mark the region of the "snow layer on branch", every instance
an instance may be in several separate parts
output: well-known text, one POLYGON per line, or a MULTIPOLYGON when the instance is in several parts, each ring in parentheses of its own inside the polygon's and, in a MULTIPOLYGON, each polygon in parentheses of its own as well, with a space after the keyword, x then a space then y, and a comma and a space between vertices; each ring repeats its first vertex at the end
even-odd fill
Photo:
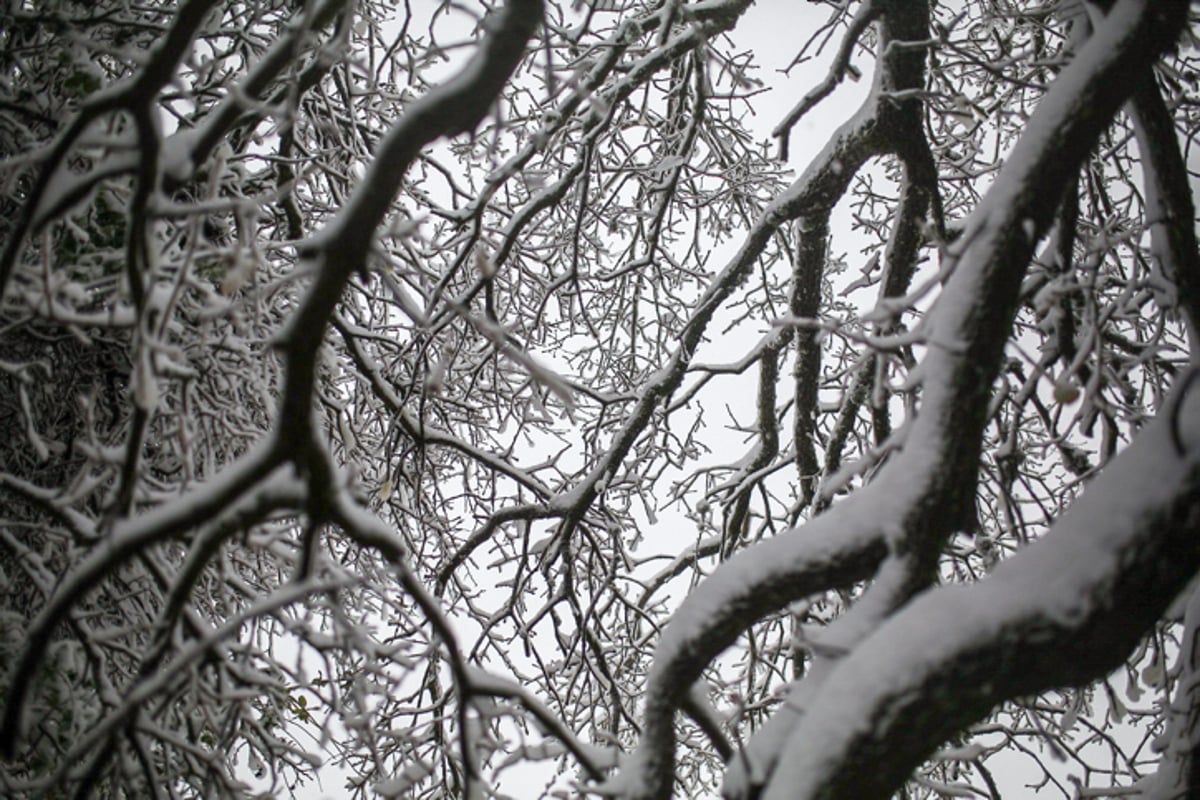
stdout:
MULTIPOLYGON (((1014 209, 1030 206, 1025 196, 1037 191, 1039 174, 1032 166, 1060 148, 1064 122, 1079 113, 1080 98, 1088 95, 1087 84, 1128 46, 1125 42, 1140 25, 1144 2, 1119 3, 1105 24, 1089 41, 1084 49, 1056 79, 1028 122, 993 185, 970 216, 958 241, 963 243, 959 258, 961 265, 938 298, 936 315, 930 320, 930 344, 951 348, 964 336, 961 326, 973 321, 954 313, 954 309, 970 306, 982 288, 982 272, 976 268, 979 261, 1004 246, 998 238, 1008 233, 1008 227, 1000 225, 1014 209)), ((1022 231, 1031 239, 1039 239, 1051 221, 1048 214, 1045 219, 1022 219, 1022 231)))
MULTIPOLYGON (((1154 515, 1195 490, 1200 466, 1200 391, 1193 389, 1177 408, 1164 412, 1120 455, 1044 537, 999 566, 991 576, 972 586, 950 586, 926 592, 865 641, 830 675, 788 742, 764 800, 817 796, 831 769, 846 763, 848 751, 888 718, 889 710, 940 678, 957 662, 1004 642, 1011 632, 1044 624, 1050 629, 1077 630, 1111 607, 1121 608, 1122 598, 1114 598, 1115 585, 1135 553, 1145 556, 1149 549, 1165 549, 1154 515), (1186 454, 1175 453, 1174 425, 1186 454)), ((1162 552, 1161 558, 1180 558, 1180 554, 1162 552)))
MULTIPOLYGON (((1031 120, 996 181, 969 221, 949 257, 958 263, 926 324, 930 349, 918 372, 924 389, 920 410, 902 449, 874 483, 803 527, 750 549, 726 563, 692 593, 664 633, 650 677, 650 703, 660 702, 655 690, 671 692, 677 664, 706 649, 705 640, 726 639, 730 625, 739 625, 738 609, 763 604, 756 596, 789 580, 795 592, 810 591, 796 576, 844 557, 865 542, 892 541, 920 503, 937 502, 939 493, 954 484, 945 471, 959 472, 971 454, 956 444, 980 422, 964 411, 964 385, 977 400, 986 395, 986 377, 995 368, 989 360, 1000 357, 1000 340, 1008 335, 1007 308, 1015 302, 1021 276, 1036 243, 1052 223, 1058 193, 1044 190, 1045 171, 1054 172, 1054 185, 1065 179, 1072 158, 1087 148, 1069 137, 1092 135, 1102 122, 1093 106, 1120 103, 1118 93, 1097 76, 1111 76, 1128 63, 1136 38, 1146 34, 1151 13, 1144 2, 1125 2, 1057 80, 1031 120)), ((849 729, 838 735, 825 735, 817 723, 803 724, 800 739, 811 737, 827 750, 852 739, 853 726, 871 726, 879 722, 861 711, 865 696, 859 684, 878 679, 871 671, 892 658, 875 656, 862 662, 868 672, 844 685, 845 698, 820 693, 821 725, 827 713, 849 729), (842 699, 861 703, 855 713, 837 716, 842 699)), ((960 610, 951 602, 943 612, 948 618, 924 628, 920 621, 906 633, 921 645, 917 652, 936 651, 960 610)), ((637 773, 658 768, 648 763, 651 733, 623 775, 632 784, 637 773)), ((1073 592, 1039 600, 1051 603, 1051 616, 1079 614, 1088 610, 1056 605, 1073 592)), ((1091 585, 1108 574, 1100 564, 1090 564, 1092 571, 1074 576, 1076 586, 1091 585)), ((1125 530, 1118 517, 1105 507, 1098 512, 1118 537, 1125 530)), ((1062 564, 1024 580, 1037 589, 1062 568, 1062 564)), ((778 214, 795 196, 794 190, 771 207, 778 214)), ((782 778, 772 784, 789 793, 798 784, 782 778)), ((942 662, 935 659, 906 671, 917 674, 942 662)), ((788 753, 782 760, 794 774, 798 760, 788 753)), ((884 677, 903 681, 906 670, 895 670, 884 677)), ((806 759, 806 770, 812 770, 821 760, 806 759)), ((1176 464, 1174 488, 1179 489, 1180 472, 1176 464)), ((1072 550, 1065 563, 1080 557, 1072 550)))

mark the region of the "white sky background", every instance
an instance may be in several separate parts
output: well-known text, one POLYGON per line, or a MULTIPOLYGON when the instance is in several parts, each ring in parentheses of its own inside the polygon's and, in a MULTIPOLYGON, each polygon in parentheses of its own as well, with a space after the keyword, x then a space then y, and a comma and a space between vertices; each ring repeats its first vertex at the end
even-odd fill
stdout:
MULTIPOLYGON (((843 31, 836 30, 821 53, 810 52, 806 61, 783 74, 802 46, 829 17, 829 7, 789 0, 757 0, 727 37, 735 43, 734 51, 753 50, 758 70, 752 75, 763 82, 763 90, 751 100, 742 121, 773 154, 778 146, 769 134, 795 103, 824 78, 843 31)), ((840 125, 852 115, 869 93, 873 66, 867 53, 861 51, 852 61, 864 73, 861 81, 848 80, 798 123, 791 133, 788 165, 794 176, 802 171, 840 125)), ((717 335, 735 315, 726 308, 709 327, 714 333, 696 355, 695 363, 718 363, 738 359, 751 349, 772 320, 761 320, 759 333, 743 328, 728 336, 717 335)), ((643 531, 655 550, 668 553, 681 551, 697 541, 696 524, 674 508, 658 507, 656 522, 642 518, 643 531)), ((710 388, 704 438, 712 450, 714 463, 728 463, 728 454, 747 450, 745 435, 728 428, 732 420, 719 403, 713 402, 710 388)), ((552 763, 518 765, 505 773, 501 789, 517 798, 541 794, 552 775, 552 763)), ((740 422, 753 421, 755 392, 745 390, 746 383, 756 384, 755 370, 742 375, 718 376, 709 387, 724 387, 729 408, 740 422)), ((855 248, 846 203, 840 204, 832 221, 834 255, 846 253, 852 279, 866 260, 855 248)), ((314 788, 304 796, 337 798, 345 777, 328 768, 322 770, 323 791, 314 788)), ((739 248, 742 240, 736 235, 713 252, 710 268, 717 272, 739 248)), ((452 74, 471 53, 466 48, 455 51, 433 74, 452 74)), ((565 373, 570 373, 564 361, 546 352, 537 355, 565 373)), ((433 0, 413 0, 414 11, 438 6, 433 0)), ((686 574, 676 581, 679 601, 690 580, 686 574)), ((462 630, 462 642, 474 641, 474 631, 462 630)), ((652 575, 663 562, 651 562, 648 572, 652 575)), ((473 25, 473 17, 459 15, 465 25, 473 25)), ((477 558, 485 564, 490 558, 482 553, 477 558)))
MULTIPOLYGON (((764 82, 764 91, 752 99, 753 111, 747 111, 744 121, 760 140, 769 140, 771 130, 803 95, 823 79, 828 65, 840 41, 842 30, 835 31, 823 52, 791 70, 787 76, 782 73, 805 42, 828 17, 829 8, 795 0, 758 0, 729 35, 738 50, 754 50, 758 70, 753 76, 764 82)), ((861 50, 852 61, 864 73, 861 81, 847 81, 798 123, 792 132, 788 167, 798 175, 839 126, 851 116, 870 90, 873 65, 861 50)), ((672 509, 659 509, 657 522, 643 521, 647 538, 655 543, 655 549, 670 550, 663 542, 677 542, 680 550, 697 540, 695 523, 672 509)), ((730 421, 717 403, 708 402, 705 438, 715 454, 713 461, 728 462, 728 453, 740 453, 747 449, 743 434, 725 428, 730 421)), ((846 281, 855 278, 868 257, 858 253, 846 206, 843 202, 832 220, 832 255, 845 255, 848 266, 846 281)), ((545 788, 550 764, 518 766, 507 772, 503 790, 517 797, 536 796, 545 788)), ((757 339, 749 331, 742 335, 715 337, 696 355, 696 363, 715 363, 740 358, 757 339)), ((753 370, 745 375, 719 377, 711 384, 728 386, 728 402, 740 421, 753 420, 755 393, 745 391, 745 382, 756 380, 753 370)), ((340 797, 345 776, 328 767, 322 771, 323 790, 311 785, 301 797, 340 797)), ((1030 776, 1014 773, 1007 776, 997 773, 1003 787, 1020 797, 1030 776)), ((735 237, 715 253, 711 266, 719 270, 741 242, 735 237)), ((471 52, 460 48, 442 68, 449 75, 471 52)), ((411 0, 415 11, 440 5, 433 0, 411 0)), ((719 316, 709 330, 721 332, 727 320, 719 316)), ((562 371, 568 371, 562 361, 541 353, 562 371)), ((1190 153, 1189 163, 1200 165, 1200 154, 1190 153)), ((473 641, 472 631, 463 630, 463 642, 473 641)), ((491 560, 485 552, 476 557, 481 564, 491 560)), ((775 153, 776 143, 770 139, 768 146, 775 153)))
MULTIPOLYGON (((783 74, 804 43, 828 17, 830 8, 792 0, 757 0, 727 37, 735 43, 734 51, 753 50, 758 69, 752 75, 763 82, 763 91, 753 97, 742 121, 774 153, 778 147, 769 133, 801 97, 823 79, 841 36, 837 30, 825 50, 783 74)), ((847 81, 793 128, 787 167, 797 176, 866 97, 870 89, 872 65, 864 53, 852 60, 864 73, 861 81, 847 81)), ((677 510, 659 507, 655 523, 643 518, 643 530, 656 551, 671 552, 670 542, 676 542, 675 552, 681 551, 697 540, 696 524, 677 510)), ((727 429, 731 419, 717 403, 707 403, 705 439, 714 452, 713 462, 724 463, 729 452, 743 452, 747 446, 744 434, 727 429)), ((500 790, 518 798, 540 796, 553 776, 553 762, 518 764, 504 773, 500 790)), ((718 363, 739 358, 756 344, 757 335, 745 330, 739 335, 712 337, 698 352, 695 363, 718 363)), ((711 385, 725 385, 729 406, 743 423, 754 419, 754 392, 745 392, 745 382, 757 382, 753 369, 745 375, 718 376, 711 385)), ((327 765, 320 772, 320 789, 315 782, 298 795, 305 798, 339 798, 348 774, 327 765)), ((842 204, 833 219, 835 249, 851 246, 849 214, 842 204)), ((740 247, 740 236, 735 236, 713 253, 709 268, 718 271, 740 247)), ((452 75, 472 52, 463 47, 428 75, 452 75)), ((548 352, 537 356, 565 374, 571 372, 564 362, 548 352)), ((727 310, 713 321, 710 331, 722 331, 732 316, 727 310)), ((412 0, 414 13, 441 5, 435 0, 412 0)), ((852 251, 848 257, 853 274, 865 259, 852 251)), ((460 630, 463 643, 474 641, 474 630, 460 630)), ((465 27, 474 24, 474 17, 459 13, 465 27)), ((651 562, 648 571, 651 575, 665 562, 651 562)), ((675 582, 685 591, 689 579, 686 575, 675 582)), ((482 564, 491 561, 486 552, 475 556, 482 564)), ((763 332, 772 320, 761 320, 763 332)))
MULTIPOLYGON (((788 66, 798 50, 826 19, 830 9, 798 0, 757 0, 729 35, 738 50, 753 50, 759 70, 753 76, 764 82, 764 90, 752 99, 753 111, 748 109, 743 121, 765 142, 772 129, 796 102, 824 78, 830 60, 840 41, 842 30, 834 31, 825 51, 785 75, 780 71, 788 66)), ((839 126, 852 115, 870 90, 873 65, 861 50, 852 61, 864 73, 861 81, 847 81, 797 124, 791 135, 789 168, 798 175, 839 126)), ((673 508, 659 508, 657 522, 642 519, 643 531, 655 549, 671 553, 671 542, 680 550, 697 540, 696 524, 673 508)), ((732 313, 713 320, 711 341, 697 353, 696 362, 714 363, 740 358, 754 345, 758 335, 747 325, 731 336, 719 336, 732 313)), ((705 440, 714 452, 711 461, 725 463, 748 448, 743 434, 727 429, 730 420, 719 403, 707 402, 705 440)), ((848 266, 846 281, 855 278, 868 257, 859 253, 844 202, 835 214, 833 224, 833 257, 845 256, 848 266)), ((716 377, 711 386, 727 389, 727 401, 736 418, 744 422, 754 418, 754 391, 746 392, 746 384, 757 381, 753 370, 745 375, 716 377)), ((548 764, 517 767, 507 773, 504 790, 516 797, 536 796, 545 786, 548 764)), ((301 794, 302 798, 342 797, 345 774, 328 767, 322 771, 320 788, 314 783, 301 794)), ((714 252, 711 267, 719 270, 741 243, 737 236, 714 252)), ((438 73, 451 74, 471 52, 470 47, 457 48, 438 73)), ((416 14, 440 7, 438 0, 409 0, 416 14)), ((1009 778, 1017 797, 1027 776, 1013 773, 1009 778)), ((495 557, 481 551, 476 560, 485 565, 495 557)), ((474 630, 463 629, 462 642, 473 642, 474 630)), ((1190 165, 1200 166, 1200 153, 1188 153, 1190 165)), ((308 658, 305 663, 315 672, 320 660, 308 658)), ((465 26, 472 24, 475 17, 461 14, 465 26)), ((555 366, 569 372, 560 359, 552 359, 555 366)), ((676 585, 684 590, 688 579, 685 575, 676 585)), ((878 169, 870 166, 880 183, 883 179, 878 169)), ((769 152, 775 152, 775 142, 768 141, 769 152)), ((759 320, 763 331, 771 320, 759 320)), ((657 563, 649 565, 649 572, 655 572, 657 563)), ((1103 703, 1096 712, 1107 713, 1103 703)), ((1123 680, 1117 685, 1124 694, 1123 680)))

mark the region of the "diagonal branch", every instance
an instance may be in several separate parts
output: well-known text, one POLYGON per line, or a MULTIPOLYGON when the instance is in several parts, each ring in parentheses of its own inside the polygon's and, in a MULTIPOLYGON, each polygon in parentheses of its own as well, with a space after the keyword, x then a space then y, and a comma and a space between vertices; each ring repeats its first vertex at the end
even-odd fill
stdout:
POLYGON ((919 597, 856 648, 827 679, 792 733, 763 799, 885 797, 898 789, 913 769, 948 738, 1004 700, 1091 681, 1116 668, 1163 613, 1200 567, 1200 544, 1194 534, 1200 519, 1200 394, 1187 391, 1188 376, 1182 378, 1172 405, 1121 454, 1042 539, 1000 565, 990 577, 974 585, 938 588, 919 597), (1170 445, 1176 420, 1185 420, 1185 453, 1175 453, 1170 445))
POLYGON ((176 13, 174 23, 161 44, 154 49, 145 65, 131 79, 101 91, 90 97, 53 145, 32 187, 9 239, 0 253, 0 298, 4 295, 15 264, 28 233, 39 224, 39 213, 56 175, 65 164, 69 150, 89 126, 105 114, 120 109, 130 110, 136 114, 149 115, 152 101, 174 76, 176 67, 183 58, 212 8, 217 5, 216 0, 187 0, 176 13))
POLYGON ((689 596, 662 636, 648 683, 645 730, 637 753, 622 779, 638 799, 670 795, 674 754, 673 715, 683 693, 718 654, 760 617, 808 594, 870 575, 888 547, 916 556, 932 571, 943 539, 963 524, 974 500, 974 481, 988 402, 1018 302, 1020 283, 1038 240, 1051 225, 1063 191, 1100 134, 1133 91, 1137 80, 1174 38, 1186 19, 1187 2, 1149 4, 1143 0, 1127 0, 1052 86, 987 196, 969 219, 965 231, 948 255, 958 266, 926 322, 930 351, 919 368, 925 390, 920 410, 906 441, 921 444, 904 448, 873 483, 811 523, 744 551, 720 567, 689 596))
POLYGON ((1167 293, 1174 295, 1169 307, 1178 307, 1186 319, 1193 349, 1200 347, 1200 256, 1193 222, 1195 215, 1187 167, 1180 149, 1173 120, 1152 73, 1147 72, 1133 96, 1132 112, 1139 149, 1144 155, 1143 162, 1147 220, 1158 265, 1171 287, 1167 293))
POLYGON ((332 314, 354 272, 364 272, 375 231, 389 211, 407 170, 424 147, 440 138, 472 132, 488 112, 524 54, 526 45, 542 18, 542 0, 512 0, 488 22, 490 32, 473 57, 455 77, 413 102, 382 140, 366 177, 340 213, 319 233, 302 246, 302 255, 318 274, 293 317, 283 343, 287 375, 278 429, 282 441, 304 442, 312 432, 311 406, 316 378, 316 356, 332 314))
POLYGON ((853 53, 864 33, 881 12, 878 5, 870 0, 866 0, 852 19, 826 76, 822 82, 808 92, 802 100, 785 115, 784 119, 773 129, 772 136, 779 139, 779 158, 784 161, 788 160, 790 135, 791 130, 804 116, 837 88, 848 73, 855 73, 855 69, 850 62, 853 53))

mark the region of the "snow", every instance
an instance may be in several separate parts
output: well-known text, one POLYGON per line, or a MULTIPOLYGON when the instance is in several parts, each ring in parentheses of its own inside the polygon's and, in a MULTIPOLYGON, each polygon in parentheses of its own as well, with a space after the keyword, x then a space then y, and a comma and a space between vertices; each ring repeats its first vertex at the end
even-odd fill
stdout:
MULTIPOLYGON (((806 525, 755 546, 726 562, 688 597, 663 634, 650 675, 648 710, 671 694, 686 663, 714 650, 714 640, 739 621, 765 587, 791 583, 797 596, 805 592, 803 582, 853 552, 898 533, 898 522, 937 486, 933 480, 953 447, 946 419, 960 416, 961 386, 979 371, 967 347, 989 333, 979 331, 979 310, 999 293, 1014 294, 1022 276, 1009 274, 1021 251, 1012 249, 1013 234, 1023 233, 1028 254, 1049 225, 1053 207, 1031 196, 1030 187, 1057 151, 1082 98, 1090 98, 1095 76, 1110 67, 1142 14, 1142 4, 1124 3, 1054 83, 994 183, 943 262, 949 278, 922 330, 931 346, 919 369, 924 390, 921 408, 899 452, 875 482, 806 525)), ((1044 613, 1068 625, 1093 609, 1079 605, 1114 569, 1127 539, 1139 532, 1139 514, 1172 499, 1188 473, 1177 460, 1161 458, 1166 432, 1161 423, 1105 474, 1105 482, 1120 489, 1104 495, 1093 488, 1056 527, 1057 534, 998 571, 975 592, 956 588, 927 593, 862 642, 830 675, 790 738, 767 797, 804 796, 824 781, 822 769, 841 762, 862 726, 874 724, 876 703, 918 687, 920 678, 952 659, 961 649, 989 640, 1014 620, 1044 613)), ((635 755, 611 785, 640 796, 666 745, 646 735, 635 755)), ((840 137, 834 137, 801 178, 769 207, 762 218, 771 225, 800 201, 813 174, 835 158, 840 137)), ((868 604, 849 619, 840 646, 854 643, 885 615, 892 592, 884 579, 868 604)), ((870 100, 842 130, 852 130, 870 118, 870 100)), ((1199 400, 1191 397, 1188 408, 1200 415, 1199 400)))
POLYGON ((92 168, 80 175, 59 166, 52 174, 38 199, 30 224, 30 230, 37 231, 51 219, 63 215, 72 208, 85 202, 90 197, 92 189, 107 178, 130 173, 137 169, 137 153, 110 153, 98 161, 92 168))
POLYGON ((400 774, 392 778, 379 781, 372 786, 373 791, 379 796, 388 798, 401 797, 425 778, 433 773, 433 768, 426 762, 418 760, 407 765, 400 774))
MULTIPOLYGON (((738 553, 697 587, 674 616, 664 632, 658 648, 651 680, 662 664, 672 661, 675 653, 688 649, 692 641, 702 636, 714 620, 724 617, 731 607, 744 601, 744 596, 755 587, 804 567, 830 563, 849 550, 865 545, 879 536, 878 516, 856 513, 872 504, 857 503, 837 507, 806 526, 803 536, 785 535, 770 539, 751 549, 738 553)), ((886 494, 875 489, 881 503, 887 500, 886 494)), ((888 510, 877 508, 884 514, 888 510)))
POLYGON ((163 140, 159 152, 159 170, 164 177, 179 184, 183 184, 190 180, 194 171, 194 160, 204 129, 195 128, 177 131, 163 140))
MULTIPOLYGON (((232 519, 259 514, 272 507, 300 505, 304 496, 304 488, 291 470, 283 469, 270 476, 275 459, 269 445, 262 445, 232 467, 221 472, 212 480, 142 515, 117 521, 112 529, 62 582, 52 598, 33 621, 27 633, 28 646, 13 674, 28 679, 44 655, 50 633, 63 620, 68 609, 100 580, 133 554, 150 545, 206 523, 215 528, 229 528, 232 519)), ((28 705, 20 702, 29 684, 19 685, 15 680, 9 696, 15 701, 5 711, 4 734, 7 738, 15 733, 9 726, 22 727, 11 710, 28 705)))
POLYGON ((1181 639, 1181 661, 1182 667, 1168 719, 1168 730, 1161 739, 1152 745, 1156 751, 1165 749, 1157 774, 1147 779, 1148 787, 1146 793, 1147 800, 1166 800, 1184 796, 1187 783, 1187 773, 1195 767, 1194 760, 1200 735, 1195 725, 1196 716, 1194 699, 1200 680, 1197 646, 1197 638, 1200 634, 1200 586, 1195 578, 1181 599, 1185 601, 1184 622, 1185 632, 1181 639))
POLYGON ((1065 626, 1078 626, 1087 616, 1102 613, 1097 598, 1110 594, 1113 577, 1122 569, 1132 551, 1154 546, 1155 527, 1148 516, 1196 488, 1200 466, 1200 392, 1191 391, 1178 408, 1180 436, 1187 450, 1184 458, 1173 454, 1169 415, 1161 415, 1106 470, 1043 538, 998 566, 989 578, 970 586, 949 586, 924 593, 858 646, 825 681, 788 740, 764 800, 809 796, 826 779, 829 768, 844 763, 857 737, 878 720, 881 709, 918 689, 962 655, 997 640, 1018 621, 1042 619, 1065 626))
POLYGON ((209 629, 204 636, 192 640, 173 657, 170 669, 162 669, 134 684, 123 697, 115 698, 119 703, 81 737, 63 759, 64 764, 78 763, 116 728, 125 723, 132 714, 151 698, 179 679, 180 671, 210 656, 217 643, 230 640, 245 622, 268 614, 276 610, 301 601, 315 591, 335 591, 349 586, 353 579, 343 578, 319 581, 312 579, 290 583, 259 599, 218 627, 209 629))

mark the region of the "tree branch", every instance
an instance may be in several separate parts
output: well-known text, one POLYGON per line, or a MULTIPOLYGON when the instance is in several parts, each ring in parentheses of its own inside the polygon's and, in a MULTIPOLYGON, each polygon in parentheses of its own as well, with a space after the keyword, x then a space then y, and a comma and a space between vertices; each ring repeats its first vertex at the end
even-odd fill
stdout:
POLYGON ((1116 668, 1200 568, 1200 544, 1193 533, 1200 522, 1200 393, 1183 398, 1187 453, 1179 457, 1169 445, 1171 421, 1162 414, 1117 458, 1043 538, 1000 565, 991 576, 975 584, 934 589, 909 604, 844 659, 815 696, 789 741, 762 799, 884 797, 897 790, 914 769, 945 740, 1002 701, 1055 688, 1081 685, 1116 668))
POLYGON ((906 440, 921 444, 904 448, 876 480, 850 500, 804 526, 756 546, 725 563, 690 595, 663 635, 648 682, 645 729, 639 749, 622 782, 636 798, 668 797, 673 779, 673 715, 681 694, 713 658, 762 615, 813 592, 865 577, 853 569, 875 570, 884 541, 916 556, 932 572, 942 542, 970 516, 982 432, 991 391, 1016 308, 1021 280, 1038 239, 1049 227, 1064 188, 1103 129, 1133 90, 1137 75, 1149 67, 1184 24, 1186 2, 1147 6, 1144 0, 1128 0, 1052 86, 994 184, 948 255, 958 265, 925 325, 931 348, 920 368, 925 390, 921 408, 906 440))

